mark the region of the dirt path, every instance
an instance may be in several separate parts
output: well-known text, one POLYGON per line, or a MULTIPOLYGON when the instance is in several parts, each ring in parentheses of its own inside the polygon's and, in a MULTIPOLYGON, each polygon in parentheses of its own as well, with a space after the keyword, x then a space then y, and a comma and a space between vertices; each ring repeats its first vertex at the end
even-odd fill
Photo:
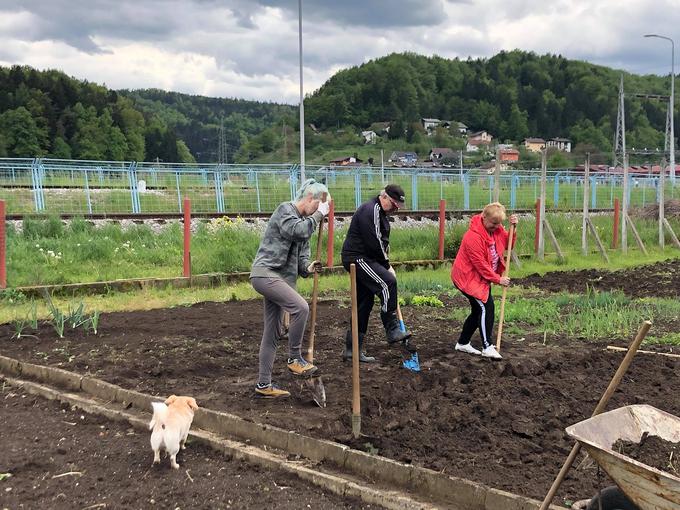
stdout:
POLYGON ((96 509, 114 508, 213 509, 257 509, 268 508, 285 509, 316 508, 333 509, 376 508, 353 499, 341 498, 304 482, 289 474, 265 470, 238 460, 231 460, 205 446, 189 443, 178 459, 181 465, 179 471, 172 470, 166 458, 161 466, 151 467, 152 455, 148 436, 122 424, 72 410, 68 406, 26 394, 21 390, 5 387, 0 402, 2 429, 0 436, 0 473, 11 473, 11 477, 0 482, 0 508, 96 509))

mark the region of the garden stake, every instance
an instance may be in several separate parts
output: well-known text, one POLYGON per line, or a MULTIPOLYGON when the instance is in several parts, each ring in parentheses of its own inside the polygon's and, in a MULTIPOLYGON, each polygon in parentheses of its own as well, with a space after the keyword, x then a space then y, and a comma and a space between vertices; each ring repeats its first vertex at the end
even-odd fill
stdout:
MULTIPOLYGON (((498 330, 496 348, 499 353, 500 351, 505 308, 505 304, 507 291, 507 287, 503 287, 498 330)), ((508 241, 508 251, 506 259, 506 264, 503 276, 507 277, 509 274, 510 265, 512 250, 512 246, 515 229, 515 225, 511 224, 510 227, 508 241)))
MULTIPOLYGON (((415 372, 420 372, 420 366, 418 353, 416 352, 412 354, 410 359, 403 361, 403 367, 415 372)), ((407 331, 404 322, 399 303, 397 301, 397 312, 399 323, 400 330, 403 332, 407 331)))
MULTIPOLYGON (((313 275, 313 286, 311 306, 311 319, 308 352, 308 361, 313 364, 314 358, 314 346, 318 296, 319 278, 319 273, 315 271, 313 275)), ((310 391, 313 399, 316 404, 321 407, 326 407, 326 395, 324 385, 321 376, 313 376, 304 381, 310 391)), ((316 250, 316 256, 314 260, 320 261, 324 221, 323 217, 319 224, 318 236, 316 250)), ((325 192, 321 200, 325 203, 327 196, 325 192)))
MULTIPOLYGON (((609 400, 617 388, 630 365, 640 345, 646 336, 651 326, 651 321, 644 321, 641 326, 635 338, 629 347, 628 351, 592 414, 592 416, 600 414, 606 407, 609 400)), ((545 498, 539 510, 546 510, 549 506, 580 450, 581 443, 577 442, 572 449, 568 457, 545 498)))
POLYGON ((355 439, 359 438, 361 430, 360 390, 359 369, 359 343, 358 320, 357 297, 356 272, 356 266, 353 262, 350 266, 351 307, 351 320, 352 350, 353 354, 352 359, 352 432, 355 439))

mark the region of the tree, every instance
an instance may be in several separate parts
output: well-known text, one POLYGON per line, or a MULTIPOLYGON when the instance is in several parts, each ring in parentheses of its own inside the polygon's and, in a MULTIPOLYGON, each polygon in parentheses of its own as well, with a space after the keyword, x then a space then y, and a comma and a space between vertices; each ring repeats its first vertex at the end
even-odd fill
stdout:
POLYGON ((29 111, 25 107, 21 106, 15 109, 6 111, 0 116, 0 134, 2 134, 4 150, 9 157, 28 157, 30 158, 44 156, 48 138, 46 130, 38 126, 29 111))
POLYGON ((72 159, 72 153, 71 148, 68 144, 62 137, 59 136, 54 139, 50 153, 50 156, 57 159, 72 159))
POLYGON ((195 163, 196 161, 185 142, 182 140, 177 140, 177 150, 179 162, 184 163, 195 163))

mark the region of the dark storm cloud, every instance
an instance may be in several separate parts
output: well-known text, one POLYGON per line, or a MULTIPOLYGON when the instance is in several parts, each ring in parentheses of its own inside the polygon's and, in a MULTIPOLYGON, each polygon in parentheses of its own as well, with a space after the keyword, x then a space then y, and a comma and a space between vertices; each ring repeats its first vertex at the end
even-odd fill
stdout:
POLYGON ((184 20, 191 20, 194 16, 187 16, 183 4, 190 7, 188 3, 153 0, 138 1, 84 0, 26 0, 22 2, 0 2, 0 10, 11 13, 30 13, 32 20, 30 29, 17 34, 22 40, 33 41, 49 40, 62 42, 87 53, 94 53, 104 51, 95 41, 95 37, 109 37, 124 40, 161 40, 180 29, 184 20))
MULTIPOLYGON (((430 25, 438 25, 445 21, 444 0, 346 0, 342 1, 316 0, 303 0, 303 15, 306 20, 331 22, 343 25, 357 25, 376 28, 403 27, 430 25)), ((272 7, 279 7, 296 16, 298 12, 298 2, 294 0, 256 0, 256 3, 272 7)))

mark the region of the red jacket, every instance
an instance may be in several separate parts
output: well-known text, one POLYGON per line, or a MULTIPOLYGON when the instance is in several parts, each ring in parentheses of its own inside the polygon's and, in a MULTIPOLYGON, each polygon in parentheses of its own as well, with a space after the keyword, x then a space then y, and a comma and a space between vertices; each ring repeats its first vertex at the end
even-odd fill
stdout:
MULTIPOLYGON (((460 247, 454 261, 451 272, 451 280, 459 289, 472 296, 485 302, 489 296, 490 282, 498 284, 505 268, 504 253, 508 244, 509 234, 501 224, 491 236, 484 227, 482 221, 482 214, 477 214, 471 220, 469 229, 464 235, 460 247), (492 270, 492 261, 489 246, 494 243, 499 259, 497 271, 492 270)), ((513 247, 516 240, 516 236, 513 240, 513 247)))

